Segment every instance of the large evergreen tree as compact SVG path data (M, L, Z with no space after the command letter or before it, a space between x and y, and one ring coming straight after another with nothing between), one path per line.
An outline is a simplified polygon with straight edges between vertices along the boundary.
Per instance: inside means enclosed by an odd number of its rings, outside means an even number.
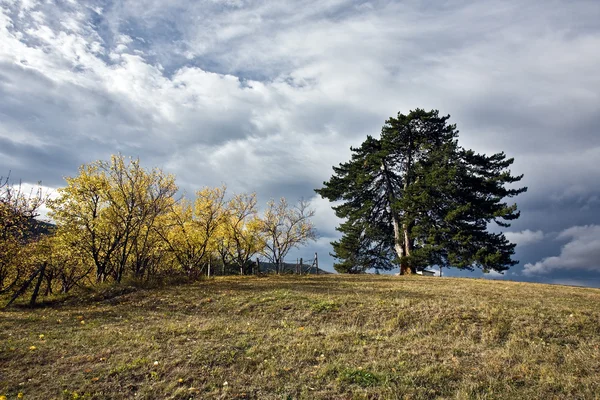
M488 223L494 222L503 227L509 226L509 222L519 217L516 204L510 205L503 200L523 192L527 188L513 188L510 184L520 181L523 176L512 176L508 168L514 162L503 153L487 156L458 146L456 125L447 123L450 116L439 116L437 109L427 112L417 108L406 115L398 113L397 117L386 120L379 140L369 136L359 148L352 148L352 159L334 168L334 175L317 192L324 198L342 203L332 208L344 222L337 228L342 234L342 239L332 243L336 260L335 268L340 272L358 273L370 268L389 270L399 265L402 274L410 273L429 265L434 265L472 270L476 267L486 270L503 271L517 263L512 258L515 245L510 243L502 233L488 232Z

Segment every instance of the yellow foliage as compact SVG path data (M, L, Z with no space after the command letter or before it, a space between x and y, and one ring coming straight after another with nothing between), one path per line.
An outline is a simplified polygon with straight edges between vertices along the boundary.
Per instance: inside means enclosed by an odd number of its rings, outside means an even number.
M174 196L177 190L174 177L157 168L150 170L141 167L139 160L116 155L109 162L99 161L80 167L77 177L66 178L67 186L58 190L59 198L50 202L51 214L65 240L87 256L94 264L97 280L101 281L111 277L119 282L127 271L139 276L156 267L162 257L154 253L162 251L158 243L160 239L156 232L165 215L169 213L175 201Z

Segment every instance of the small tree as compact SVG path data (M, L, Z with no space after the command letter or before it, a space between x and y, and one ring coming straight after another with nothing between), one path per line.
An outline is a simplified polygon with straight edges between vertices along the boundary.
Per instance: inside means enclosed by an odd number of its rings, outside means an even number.
M246 268L251 262L252 257L265 248L265 244L261 230L261 222L258 216L256 194L244 194L236 195L228 202L228 217L225 226L225 232L226 240L231 243L232 259L235 264L240 270L240 274L246 274Z
M216 254L222 264L224 274L227 267L231 265L237 269L241 275L246 274L249 266L254 255L262 251L265 245L261 228L261 222L258 216L256 194L241 193L233 196L227 203L226 215L223 223L217 233L217 245Z
M169 216L170 220L163 229L157 230L165 242L170 253L186 274L197 276L203 272L212 253L218 248L218 233L227 219L227 210L225 198L226 186L216 188L205 188L197 192L194 203L184 199L174 206Z
M113 267L113 261L121 243L121 235L116 224L111 219L108 209L110 205L107 194L110 189L110 183L107 176L102 170L101 166L98 162L80 166L78 176L65 178L68 186L58 189L59 197L49 202L51 211L50 215L56 223L59 231L64 235L71 235L68 241L76 245L91 259L95 266L96 281L101 282L108 278Z
M38 211L47 199L40 187L32 190L28 193L24 192L22 185L11 183L10 174L6 177L0 177L0 293L8 291L18 283L24 274L24 270L17 265L19 254L27 243L35 239L40 234L40 223L34 219L39 215Z
M273 200L269 201L260 223L262 233L264 234L265 246L262 253L270 262L275 264L277 273L281 273L281 267L285 258L291 249L305 244L312 240L316 240L316 230L313 223L310 219L314 216L314 210L309 209L307 202L301 199L297 205L290 207L286 199L282 197L278 203Z

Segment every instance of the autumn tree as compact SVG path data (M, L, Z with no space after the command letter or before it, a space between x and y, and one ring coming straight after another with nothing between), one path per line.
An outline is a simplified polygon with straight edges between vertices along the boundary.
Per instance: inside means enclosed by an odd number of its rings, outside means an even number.
M40 244L38 250L44 253L48 264L45 272L46 288L46 295L52 293L55 286L59 289L60 293L67 293L74 287L82 282L86 282L94 270L94 264L80 246L75 242L77 235L66 231L65 229L61 229L53 235L45 238L46 243Z
M256 193L250 194L239 194L234 196L227 204L227 215L224 226L223 233L223 242L228 244L223 247L230 253L228 258L239 268L241 274L246 274L246 269L253 256L261 251L265 248L265 243L261 229L262 227L261 221L258 215L257 206Z
M216 271L217 266L220 266L221 275L226 275L229 271L233 264L234 248L234 242L227 237L227 228L224 224L221 228L216 241L216 248L214 253L216 258L218 259L218 262L213 265L213 270L211 271Z
M79 173L76 177L66 177L67 186L57 190L60 197L49 202L52 217L57 224L60 231L73 235L71 242L75 244L90 257L95 266L96 281L100 282L107 279L112 268L113 255L119 248L121 241L121 233L114 222L110 220L108 210L110 206L107 199L107 193L110 189L109 181L99 162L80 166Z
M92 259L95 267L97 281L103 281L110 277L117 281L121 281L128 266L139 274L147 265L148 260L152 259L153 246L152 233L159 218L171 210L177 188L174 177L159 169L147 170L141 166L139 160L133 159L126 161L125 156L112 156L110 161L97 161L80 167L77 177L66 178L67 186L58 190L59 198L50 202L51 216L56 222L59 230L73 235L73 242Z
M302 199L296 205L290 206L285 198L281 198L278 203L273 200L269 201L261 219L261 230L264 236L265 242L265 246L262 253L271 263L275 264L277 273L281 273L281 268L285 258L291 249L305 244L312 240L316 240L316 230L311 219L314 215L314 210L310 209L308 203Z
M174 196L177 190L175 179L172 175L163 173L160 169L147 170L142 167L138 159L134 159L126 163L123 156L113 156L110 163L100 163L101 167L105 172L110 184L106 194L109 205L107 216L115 226L121 239L118 251L115 255L114 275L116 280L120 281L128 266L132 267L132 272L140 278L156 259L155 251L157 242L155 235L155 228L158 219L168 213L174 201Z
M514 162L502 152L489 156L459 147L457 126L448 123L449 116L442 116L435 110L428 112L418 109L406 115L398 113L397 117L387 120L378 139L369 136L359 148L352 148L352 160L333 168L335 173L317 192L324 198L342 203L333 207L338 217L344 220L337 229L342 233L341 239L332 243L337 261L334 267L341 272L359 272L369 268L390 269L400 264L401 274L411 273L428 265L472 269L478 267L485 270L504 271L517 262L512 259L515 245L510 243L502 233L493 233L488 230L488 224L493 222L502 227L508 227L511 221L519 217L516 204L507 204L504 199L518 195L527 189L511 186L521 180L522 176L512 176L508 168Z
M44 203L47 197L43 192L40 185L26 193L21 183L15 184L11 182L10 175L5 177L0 177L0 293L6 292L15 286L23 276L25 272L18 264L19 260L19 254L27 243L37 238L44 228L42 223L35 219L39 214L39 209Z
M224 223L227 216L227 210L225 197L226 186L214 188L205 188L197 192L193 203L188 200L183 199L172 207L169 225L164 229L158 230L170 253L176 260L179 266L189 275L197 276L202 273L207 265L209 256L216 250L218 240L217 233Z

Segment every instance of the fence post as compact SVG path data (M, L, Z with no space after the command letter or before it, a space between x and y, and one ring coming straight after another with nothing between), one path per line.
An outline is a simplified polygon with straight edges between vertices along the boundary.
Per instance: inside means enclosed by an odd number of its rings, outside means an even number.
M319 274L319 270L318 257L317 253L315 251L315 260L316 272L317 276Z
M303 264L303 258L300 258L299 270L299 274L303 273L302 272Z

